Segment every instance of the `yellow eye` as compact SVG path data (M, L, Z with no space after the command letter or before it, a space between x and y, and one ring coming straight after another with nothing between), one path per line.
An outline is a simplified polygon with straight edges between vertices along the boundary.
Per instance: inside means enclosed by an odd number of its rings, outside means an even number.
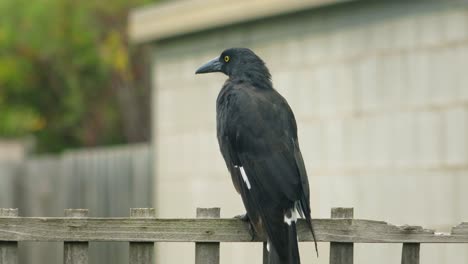
M230 61L230 57L226 55L225 57L224 55L224 60L225 62L229 62Z

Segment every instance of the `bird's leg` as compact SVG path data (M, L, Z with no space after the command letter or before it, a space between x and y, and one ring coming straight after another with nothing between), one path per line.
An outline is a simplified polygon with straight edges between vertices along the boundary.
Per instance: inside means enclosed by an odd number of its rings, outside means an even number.
M256 234L253 226L251 222L252 221L247 222L249 223L249 228L248 230L251 237L251 241L254 241L256 236Z
M248 217L247 213L243 214L234 216L234 218L239 219L245 222L250 221L249 217Z
M244 222L248 222L248 230L251 237L251 241L254 241L256 236L254 228L247 213L244 214L235 216L234 218L242 220Z

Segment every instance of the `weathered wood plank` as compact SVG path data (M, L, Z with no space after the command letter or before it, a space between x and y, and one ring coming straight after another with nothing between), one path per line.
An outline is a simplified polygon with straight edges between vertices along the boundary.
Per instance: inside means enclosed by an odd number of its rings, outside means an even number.
M18 178L21 173L21 166L19 161L4 161L0 160L0 207L8 208L11 207L17 207L20 205L15 204L15 192L18 192L15 188L16 182Z
M452 228L452 234L468 234L468 222L464 222Z
M88 246L89 248L88 242L64 242L64 264L88 264ZM69 217L76 217L80 218L85 217L89 214L87 209L65 209L65 215Z
M64 213L63 208L68 208L65 204L65 193L68 191L63 188L62 182L64 178L59 176L61 159L55 156L47 155L38 156L30 157L23 162L20 174L18 178L18 194L17 198L18 206L21 210L21 215L26 216L46 216L61 217ZM56 264L63 263L63 243L58 242L52 243L34 243L27 242L20 243L18 247L21 264L34 264L39 263Z
M105 176L107 180L106 185L107 194L106 205L108 212L107 216L124 216L128 214L128 210L132 207L129 202L129 194L128 190L129 186L129 175L127 166L129 161L125 156L126 149L116 149L113 151L106 150L105 152L108 160L107 175ZM124 262L127 263L129 258L129 247L127 243L105 243L107 249L106 262L115 264ZM112 202L119 200L119 203Z
M17 264L18 262L18 242L8 241L1 241L1 238L0 240L0 264ZM3 217L17 217L18 215L18 209L8 209L0 208L0 216Z
M219 264L220 254L220 246L219 242L198 242L195 246L195 264ZM197 218L220 218L220 208L197 208L196 214Z
M235 219L177 219L135 218L74 218L54 217L50 218L36 217L0 218L0 241L82 241L171 242L247 242L252 241L246 226L241 220ZM318 241L323 242L381 243L468 243L468 232L464 232L442 235L434 234L434 231L412 226L396 226L380 221L353 219L314 219L314 225ZM298 222L298 233L300 241L312 241L312 237L305 222L301 218ZM257 241L263 241L260 233Z
M330 245L330 264L353 264L354 254L354 250L353 243L331 242ZM332 208L331 213L331 218L346 219L352 219L354 214L353 208Z
M149 146L145 144L137 144L118 147L110 147L68 151L61 155L42 155L28 158L20 164L5 164L0 170L0 207L20 207L23 216L46 216L59 217L63 216L63 208L88 208L93 216L112 217L128 216L128 209L134 207L152 207L152 193L151 176L149 162ZM63 263L63 240L56 243L19 243L18 249L22 264L32 264L41 263L54 264ZM89 261L95 263L128 264L129 252L128 241L113 243L97 243L91 242L89 246ZM16 183L17 191L12 188L11 183Z
M132 171L131 172L132 177L130 178L132 182L132 188L131 192L132 196L132 207L152 207L152 197L153 189L151 168L150 164L153 164L150 160L150 151L148 145L142 145L140 146L136 146L134 150L130 153L131 167Z
M404 243L402 249L402 258L401 263L404 264L419 264L420 247L420 243Z
M129 261L130 264L148 264L153 263L154 246L154 242L130 242ZM130 212L130 216L136 218L142 218L155 217L155 212L154 208L132 208Z

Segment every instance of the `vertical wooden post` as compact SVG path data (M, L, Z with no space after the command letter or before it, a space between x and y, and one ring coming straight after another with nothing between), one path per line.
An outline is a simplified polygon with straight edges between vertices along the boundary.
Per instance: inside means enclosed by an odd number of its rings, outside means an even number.
M73 242L64 242L64 264L88 264L88 252L89 242ZM65 209L65 217L88 217L88 209Z
M153 263L154 247L154 242L130 242L129 251L129 264L149 264ZM137 218L150 218L155 217L155 208L131 208L130 213L130 217Z
M196 257L195 264L219 264L220 246L220 242L197 242L195 246L195 253ZM220 218L220 208L197 208L196 214L198 218Z
M330 264L353 264L353 243L331 242L330 245ZM331 218L353 218L353 208L332 208L331 213Z
M420 243L403 243L402 254L402 258L401 263L404 264L418 264L420 263L419 259L420 251Z
M17 264L18 262L18 242L6 241L0 241L0 264ZM17 217L18 215L18 209L12 209L0 208L0 217Z

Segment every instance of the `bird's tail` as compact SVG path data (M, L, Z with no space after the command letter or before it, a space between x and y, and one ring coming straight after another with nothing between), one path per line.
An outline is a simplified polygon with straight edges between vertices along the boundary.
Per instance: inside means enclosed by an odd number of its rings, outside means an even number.
M269 253L268 264L300 264L300 257L298 245L298 240L296 227L296 223L292 221L291 225L284 225L287 230L287 236L286 247L277 249L271 245L269 247Z
M306 221L309 227L310 228L314 243L315 247L315 252L316 250L317 259L319 256L318 248L315 232L312 222L312 220L310 214L306 217Z
M306 218L306 221L311 232L315 247L317 258L319 257L318 247L316 238L315 231L313 226L310 212L310 208L307 203L307 202L308 201L303 198L300 203L296 203L296 205L298 212L304 212L304 215L301 214L301 216Z

